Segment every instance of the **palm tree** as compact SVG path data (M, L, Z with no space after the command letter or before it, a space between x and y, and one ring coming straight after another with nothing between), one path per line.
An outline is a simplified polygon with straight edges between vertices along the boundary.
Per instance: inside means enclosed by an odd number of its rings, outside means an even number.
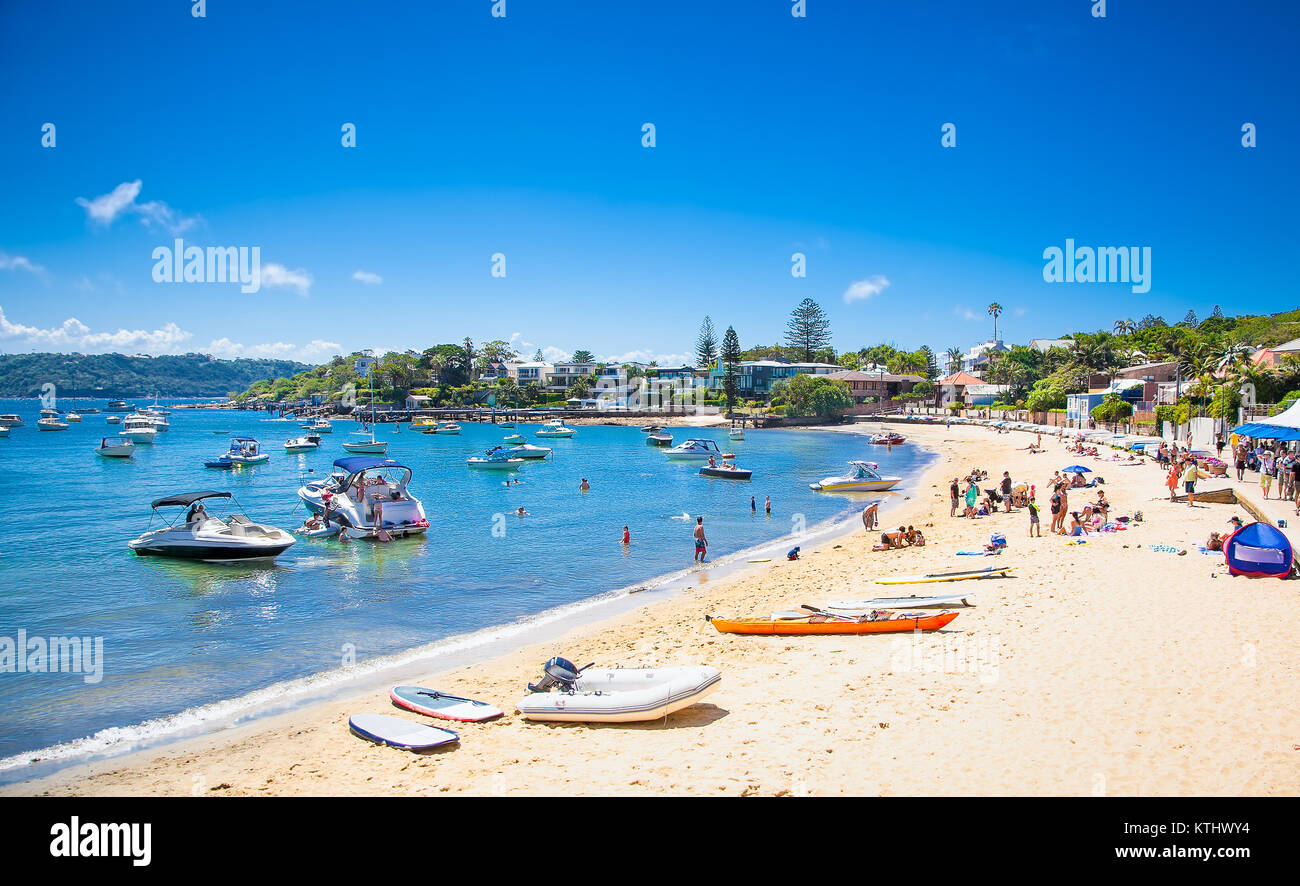
M993 317L994 325L994 331L993 340L995 343L998 339L997 332L997 319L1003 311L1003 306L996 302L994 302L988 306L987 313Z
M961 362L963 355L963 351L959 348L955 347L951 347L945 352L948 359L948 373L951 374L961 369Z
M1133 333L1137 327L1131 319L1122 319L1116 321L1113 328L1116 335L1124 335Z

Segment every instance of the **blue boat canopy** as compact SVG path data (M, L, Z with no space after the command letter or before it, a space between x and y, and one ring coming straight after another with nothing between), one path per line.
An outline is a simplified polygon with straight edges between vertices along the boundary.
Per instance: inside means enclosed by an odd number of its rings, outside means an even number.
M259 442L255 439L257 438L240 436L236 436L231 438L233 442Z
M1245 423L1231 432L1241 436L1246 436L1258 439L1276 440L1285 442L1300 441L1300 429L1293 428L1261 422Z
M410 468L392 459L369 456L354 456L337 459L333 465L350 474L378 468L402 468L410 472Z

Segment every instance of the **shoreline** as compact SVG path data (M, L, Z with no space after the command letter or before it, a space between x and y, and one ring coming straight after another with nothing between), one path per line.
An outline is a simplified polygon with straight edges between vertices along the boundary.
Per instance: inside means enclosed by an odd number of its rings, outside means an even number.
M417 675L449 673L459 668L480 666L518 649L554 639L576 630L666 602L697 585L739 580L764 566L745 559L770 555L773 560L783 556L787 545L829 544L853 533L858 519L852 502L846 502L847 512L810 527L802 537L788 534L711 559L707 567L685 566L512 621L440 638L429 643L359 662L352 670L336 669L285 680L229 698L217 700L133 724L107 728L96 733L0 759L1 764L32 757L35 774L19 776L25 765L0 766L0 794L86 769L117 766L124 762L302 713L320 705L363 697ZM787 430L868 433L851 424L834 427L796 428ZM937 458L933 452L914 480L918 488ZM903 504L901 500L881 503L882 515ZM113 741L131 743L128 749L112 750ZM107 749L86 751L85 745L97 746L110 741Z
M1146 512L1131 530L1072 546L1063 537L1026 538L1024 511L974 520L948 518L946 480L975 466L1040 485L1070 458L1054 439L1046 456L1026 452L1027 433L997 434L977 427L910 427L908 440L937 452L907 499L885 517L925 529L928 547L873 554L860 526L806 548L800 562L777 561L710 582L708 570L681 592L471 666L428 673L416 682L499 704L508 715L485 724L456 724L462 743L452 751L422 756L370 745L348 734L347 716L366 710L422 720L392 707L382 690L324 702L174 744L74 767L0 789L6 795L371 795L463 793L484 795L831 794L913 795L1286 794L1300 790L1296 767L1299 652L1286 640L1296 620L1290 584L1229 578L1220 558L1162 553L1221 527L1236 506L1172 504L1163 497L1162 475L1148 464L1097 467L1117 513ZM876 576L972 567L954 552L980 545L992 531L1005 533L1011 545L997 563L1016 566L1011 578L943 586L977 593L978 603L942 632L914 637L747 637L717 634L702 616L760 614L884 589L870 582ZM708 700L657 722L625 725L532 724L513 712L524 685L552 654L608 666L710 664L722 670L722 684Z

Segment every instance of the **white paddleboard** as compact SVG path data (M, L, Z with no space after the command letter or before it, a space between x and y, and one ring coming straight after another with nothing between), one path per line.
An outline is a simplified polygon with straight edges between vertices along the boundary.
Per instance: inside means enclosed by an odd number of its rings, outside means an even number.
M503 716L505 711L483 702L461 697L418 686L394 686L389 695L395 705L427 716L463 722L480 722Z
M875 579L875 583L888 585L945 582L1005 576L1013 567L991 567L979 570L966 571L920 575L906 575Z
M858 613L881 609L948 609L966 607L974 607L976 603L974 594L954 595L919 596L879 598L856 601L833 601L821 607L829 610Z
M413 751L425 750L459 741L458 734L450 730L424 725L386 714L356 714L349 719L350 730L359 737L380 744Z

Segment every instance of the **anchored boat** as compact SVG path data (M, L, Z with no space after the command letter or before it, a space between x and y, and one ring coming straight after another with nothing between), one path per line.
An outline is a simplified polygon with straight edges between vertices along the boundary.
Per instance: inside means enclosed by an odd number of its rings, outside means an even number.
M878 471L878 466L875 462L859 461L848 462L853 469L843 476L823 478L820 482L810 484L810 488L815 491L867 491L872 492L889 490L901 482L902 478L882 476Z
M169 496L153 501L152 506L155 517L159 509L175 507L182 509L168 526L155 530L149 529L127 545L139 556L148 555L216 562L234 562L273 558L291 547L295 540L289 533L272 526L251 522L243 513L233 513L224 518L209 516L202 503L217 500L234 500L230 492L200 491ZM179 521L186 507L190 509L183 523Z
M429 526L421 501L411 494L408 488L412 473L410 468L392 459L363 456L340 458L334 462L335 470L326 481L311 481L298 490L298 496L312 513L328 518L327 522L347 527L352 537L374 537L381 531L394 538L427 532Z

